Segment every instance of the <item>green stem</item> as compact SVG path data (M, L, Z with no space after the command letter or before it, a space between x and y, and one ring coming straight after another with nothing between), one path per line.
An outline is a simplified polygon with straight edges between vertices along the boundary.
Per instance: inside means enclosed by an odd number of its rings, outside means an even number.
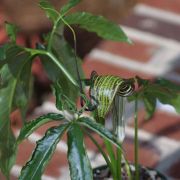
M121 180L122 179L122 175L121 170L122 166L121 162L122 158L122 153L119 149L118 147L117 149L117 165L116 166L117 170L117 174L118 180Z
M95 144L99 151L102 155L104 158L108 166L109 167L113 177L113 179L116 179L116 175L115 170L113 167L113 163L111 162L106 154L102 149L97 142L89 132L85 131L93 143Z
M58 26L60 21L61 21L70 28L70 29L73 33L74 41L76 41L76 39L74 31L71 27L63 18L64 16L67 12L62 15L58 13L59 15L59 16L55 22L51 33L50 36L48 43L48 47L47 48L50 53L51 51L52 44L53 40L53 37Z
M134 144L135 144L134 148L135 160L134 159L135 163L135 180L139 180L139 171L138 156L138 113L137 115L138 111L138 101L136 97L135 103L135 107L134 122L135 133L134 136Z
M76 81L71 75L58 60L51 52L49 52L42 50L33 49L29 48L25 48L26 51L30 52L33 56L38 55L45 55L49 57L61 70L72 83L73 84L77 87L79 87L78 83Z
M116 135L119 142L120 140L121 144L124 138L124 132L125 134L124 129L125 128L124 125L125 127L124 120L124 98L122 97L118 97L118 110L117 114L118 112L117 125L117 129L116 133L117 133ZM121 180L122 178L122 172L121 174L122 166L122 151L120 151L117 147L117 174L118 180Z
M54 34L57 28L59 21L62 19L62 15L59 14L59 16L55 22L52 30L50 35L48 43L48 48L47 46L48 51L51 51L52 43Z
M113 175L115 178L116 179L117 179L116 166L116 161L113 149L112 145L108 140L104 139L104 141L106 148L107 151L112 165L112 171L111 171Z
M128 177L129 180L132 180L133 179L131 173L130 166L128 161L123 155L125 166L125 167Z

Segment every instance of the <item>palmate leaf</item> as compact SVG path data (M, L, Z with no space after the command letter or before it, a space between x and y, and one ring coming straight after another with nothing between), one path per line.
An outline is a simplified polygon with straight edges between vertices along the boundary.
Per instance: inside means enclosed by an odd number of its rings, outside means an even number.
M161 103L165 104L169 104L173 106L176 110L178 112L180 112L180 103L179 99L180 95L180 86L173 83L167 80L163 79L158 79L154 82L148 81L150 80L139 78L141 77L136 77L138 85L140 89L139 91L135 93L132 97L129 98L130 101L135 100L135 98L139 98L138 99L143 101L145 106L146 112L146 119L150 119L153 115L155 111L156 106L156 102L158 99Z
M43 115L33 120L26 123L22 128L18 137L17 142L19 143L23 140L27 138L30 134L42 125L49 122L53 120L59 121L64 119L64 116L60 114L54 113L49 113L45 115Z
M146 110L146 115L145 119L149 119L152 118L153 115L155 111L156 107L156 97L152 97L151 94L147 94L146 92L146 95L142 97Z
M5 58L0 60L1 65L0 72L2 80L2 86L0 89L0 135L1 133L0 140L0 167L3 173L7 176L14 162L15 155L16 151L14 134L13 136L10 125L10 121L9 117L11 112L16 108L19 108L22 114L25 112L29 97L29 93L31 85L31 58L30 54L26 52L21 48L14 45L8 45L6 51Z
M131 42L120 27L114 23L108 20L101 16L96 16L89 13L83 12L79 12L75 13L68 15L64 18L68 24L76 24L80 26L82 28L86 29L87 31L94 32L101 37L108 40L120 41L129 42L129 43Z
M9 176L10 170L14 164L15 163L16 153L16 149L17 151L15 144L15 138L10 127L10 122L5 122L7 123L3 123L3 125L0 125L0 134L1 132L0 141L0 168L2 173L8 178Z
M58 82L54 84L53 87L55 92L56 102L56 107L60 110L67 110L73 112L71 113L76 113L77 111L76 103L70 100L69 97L68 97L63 93L61 85Z
M154 83L160 87L160 91L164 93L164 95L159 95L158 99L163 103L165 104L169 104L173 106L176 110L177 113L180 113L180 85L173 83L172 82L165 79L157 79ZM166 93L164 92L166 92L168 93Z
M86 153L84 146L83 138L83 134L79 125L75 123L73 124L72 124L68 132L68 156L69 166L70 170L71 180L91 180L93 179L92 175L92 171L89 160Z
M68 128L68 124L63 124L57 127L53 127L48 130L43 138L37 142L37 145L33 153L31 158L22 169L21 172L19 179L20 180L40 180L43 172L47 164L51 158L56 148L57 144L60 140L60 139L67 129Z
M121 149L121 146L119 142L118 142L116 137L102 125L98 123L97 123L90 118L86 117L82 117L78 119L78 122L82 125L90 129L98 134L102 137L116 146Z
M60 12L62 15L67 12L73 7L77 5L81 0L69 0L67 4L66 4L61 8Z
M77 72L75 66L76 60L75 53L74 51L66 41L62 35L63 32L62 27L59 27L56 31L56 32L53 36L52 47L52 51L53 53L56 57L72 76L73 78L77 80ZM46 57L42 56L41 58L45 69L50 79L54 82L59 82L62 86L62 90L64 94L68 97L74 102L76 101L79 90L79 88L72 84L68 79L62 72L51 60ZM83 78L83 71L81 65L81 60L78 58L77 58L79 70L81 75L81 78Z
M55 23L59 16L62 16L67 12L73 7L77 5L81 0L69 0L67 4L66 4L61 8L60 12L57 11L48 0L41 0L39 3L40 7L46 12L47 17L53 21Z
M59 14L56 10L50 3L49 1L45 0L41 0L39 3L40 7L46 12L47 17L53 21L55 23L59 15Z

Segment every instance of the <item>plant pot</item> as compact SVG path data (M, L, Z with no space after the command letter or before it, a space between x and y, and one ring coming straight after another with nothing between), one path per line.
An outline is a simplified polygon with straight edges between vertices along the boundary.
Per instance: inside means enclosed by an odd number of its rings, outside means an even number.
M156 170L151 168L143 167L145 166L140 166L140 176L139 180L167 180L167 178L162 174ZM107 166L108 165L104 165L93 169L93 179L96 180L112 180L111 172ZM122 180L129 180L129 179L126 172L125 168L125 164L123 162L122 164ZM135 173L135 166L132 164L130 164L130 168L132 177L134 177Z

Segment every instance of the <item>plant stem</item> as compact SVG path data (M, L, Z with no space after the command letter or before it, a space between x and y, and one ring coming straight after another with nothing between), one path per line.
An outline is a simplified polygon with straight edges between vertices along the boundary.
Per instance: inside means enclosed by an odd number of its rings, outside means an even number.
M53 37L58 26L59 21L63 18L62 15L59 14L59 16L55 22L52 30L50 34L49 40L48 43L48 48L47 46L48 51L52 51L51 50L52 45Z
M60 64L56 57L52 54L52 53L48 52L45 54L50 57L55 64L59 67L66 76L75 86L79 87L78 83L76 81L71 75L64 67L62 64Z
M122 171L121 173L122 165L121 163L122 159L122 153L119 149L118 147L117 149L117 165L116 166L117 170L117 174L118 180L121 180L122 178Z
M79 87L78 83L76 81L72 76L60 62L52 53L47 51L34 49L28 48L26 48L24 49L32 54L32 56L41 55L45 55L49 57L61 70L64 74L72 83L73 84L77 87Z
M96 146L104 158L112 174L113 178L114 179L118 179L116 177L116 173L114 172L116 172L114 168L113 167L114 162L113 164L112 161L110 161L108 157L105 152L104 152L100 146L91 134L83 129L86 134L88 135L91 140ZM112 160L111 157L110 159Z
M114 103L113 120L113 132L116 137L118 141L118 142L122 143L124 139L124 134L125 134L124 130L125 126L124 117L124 98L119 96L118 95L115 99ZM122 151L120 151L117 147L116 152L116 158L117 160L115 164L116 164L116 169L117 179L120 180L122 179L122 172L121 174L122 168Z
M117 132L116 130L117 134L116 135L119 142L120 140L121 144L124 139L124 132L125 134L124 129L125 128L124 125L125 127L124 120L124 98L122 97L118 97L118 110L117 114L118 112L117 123ZM117 175L119 180L123 179L122 178L122 153L117 147Z
M112 165L112 171L111 172L115 180L116 178L117 180L116 166L116 161L115 156L112 145L110 142L105 139L104 140L104 141L106 148L107 151Z
M139 171L138 156L138 113L137 115L138 111L138 101L136 97L135 103L135 107L134 122L135 133L134 136L134 144L135 144L134 148L135 160L134 159L135 163L135 180L139 180Z

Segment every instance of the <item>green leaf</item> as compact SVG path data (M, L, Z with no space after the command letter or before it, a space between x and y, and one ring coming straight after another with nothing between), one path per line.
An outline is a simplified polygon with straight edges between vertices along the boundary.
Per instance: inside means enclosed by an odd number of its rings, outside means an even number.
M173 83L170 81L163 79L157 79L155 82L155 84L161 87L161 92L164 92L164 95L162 94L158 96L158 98L161 102L165 104L169 104L173 106L176 110L177 113L180 113L180 85Z
M51 4L46 0L41 0L39 4L42 9L45 10L46 13L48 18L52 20L54 23L56 21L59 15L59 14Z
M180 112L180 103L179 99L180 95L180 86L169 81L164 79L158 79L154 82L151 82L150 80L139 78L141 77L136 77L138 85L140 88L133 96L129 98L130 101L135 100L136 96L140 101L141 99L144 103L146 110L147 114L147 118L151 118L155 112L156 102L158 99L161 103L165 104L168 104L173 105L177 112Z
M71 180L91 180L93 179L92 175L92 171L89 160L86 153L84 146L83 138L83 134L79 126L80 125L78 125L74 123L71 127L68 132L68 156L69 166L70 170Z
M31 88L30 84L31 80L31 63L30 54L26 52L21 48L14 45L12 46L8 46L5 57L7 57L3 60L3 64L0 70L1 77L3 86L0 89L0 131L1 136L0 137L0 167L3 173L7 176L14 162L16 151L15 143L15 139L11 129L10 120L9 116L14 109L19 108L22 114L26 113L25 112L29 97L29 92Z
M176 110L176 112L180 114L180 94L177 94L179 95L175 98L171 100L171 104Z
M14 87L11 89L12 95L12 101L14 109L19 108L20 109L22 114L24 114L25 113L28 102L31 95L32 85L32 78L31 74L32 58L33 58L30 53L26 52L23 48L16 46L9 46L11 47L7 50L6 61L5 59L6 64L2 69L2 78L3 82L7 85L7 87L12 85Z
M88 31L98 33L96 34L103 38L109 40L119 41L130 42L129 38L128 38L120 27L120 26L108 20L101 16L96 16L89 13L83 12L79 12L72 14L68 15L64 18L68 24L76 24L85 29Z
M18 28L14 25L10 23L6 22L6 31L9 37L12 42L16 42L16 34L18 30Z
M0 68L1 66L1 65L4 59L6 59L6 51L9 45L7 44L3 44L5 45L0 46Z
M77 111L76 103L75 103L68 98L70 97L68 97L64 94L62 90L62 87L58 82L53 85L55 91L56 101L56 107L60 110L66 110L76 113Z
M62 35L62 31L60 28L56 30L56 32L53 37L52 46L52 51L53 53L61 64L63 64L63 65L76 81L78 78L77 79L77 74L75 66L76 59L74 51L66 41ZM41 56L42 62L47 73L50 79L55 83L55 82L59 82L62 88L63 93L71 100L74 102L76 101L79 90L76 86L72 84L69 80L55 64L48 58L44 56ZM83 71L81 66L81 62L79 58L77 60L78 61L78 65L81 76L82 80L83 78Z
M172 90L179 92L180 92L180 85L178 85L174 83L172 83L172 82L165 79L160 78L156 80L155 83L156 84L160 85L162 87Z
M15 138L10 127L10 121L8 118L9 122L6 122L0 125L0 134L1 132L0 141L0 165L1 171L8 179L10 171L15 162L16 158L16 153L17 149L15 143Z
M60 87L59 83L55 83L53 86L53 91L55 95L56 99L56 105L57 109L62 110L63 110L63 103L62 98L63 94L61 86Z
M82 117L78 119L78 122L82 125L92 130L98 134L102 137L115 145L119 148L121 148L121 146L116 137L102 125L98 123L97 123L91 119L87 117Z
M21 172L19 179L20 180L32 180L37 179L35 180L40 180L43 172L47 164L51 158L53 154L60 139L65 132L68 127L68 124L64 124L57 127L53 127L48 130L43 138L37 142L37 145L33 153L31 158L22 169Z
M81 0L69 0L67 4L66 4L61 8L60 13L63 15L68 12L71 8L77 5Z
M21 51L19 47L11 43L12 44L7 44L3 45L0 49L1 54L0 57L1 55L0 62L0 69L1 69L3 65L8 63L8 62L12 60L10 59L14 56L17 56L20 52Z
M146 110L147 115L146 113L146 119L148 119L152 118L153 115L155 111L156 107L156 98L149 95L146 95L143 99Z
M49 122L53 120L63 120L64 118L64 116L60 114L54 113L48 113L50 114L43 115L33 120L26 123L22 128L18 137L17 142L19 143L26 138L34 131L42 125Z

